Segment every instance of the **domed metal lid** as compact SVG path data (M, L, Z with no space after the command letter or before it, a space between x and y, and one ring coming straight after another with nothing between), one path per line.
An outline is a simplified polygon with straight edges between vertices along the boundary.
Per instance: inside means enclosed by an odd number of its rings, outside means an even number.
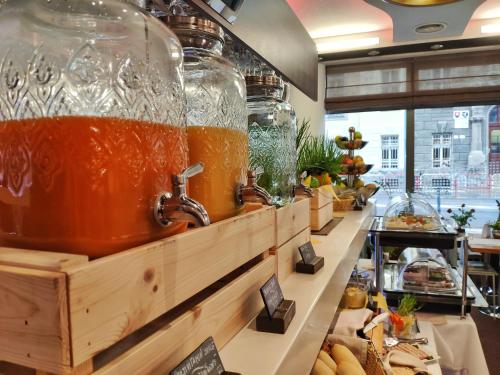
M275 75L249 75L251 76L246 76L245 79L247 86L268 86L272 87L281 88L282 87L282 83L280 78Z
M170 15L161 18L176 35L183 35L201 34L207 37L213 38L218 40L222 43L224 43L224 31L218 24L208 19L192 16L180 16Z

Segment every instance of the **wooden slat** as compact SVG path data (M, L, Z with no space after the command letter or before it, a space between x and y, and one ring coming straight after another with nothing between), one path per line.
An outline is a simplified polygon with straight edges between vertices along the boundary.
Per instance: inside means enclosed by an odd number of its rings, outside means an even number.
M311 230L319 230L322 228L333 219L333 202L330 203L317 210L313 209L310 210Z
M172 321L168 321L155 333L97 371L94 375L149 374L167 374L190 353L208 337L213 336L219 350L264 307L260 296L259 289L269 278L274 273L274 257L270 256L198 305Z
M326 188L322 187L314 189L313 188L314 195L312 199L311 198L311 203L310 208L313 209L318 209L323 207L329 203L333 201L333 196L331 192L329 192Z
M7 265L33 269L36 269L52 271L61 271L67 268L86 263L88 262L88 257L83 255L79 255L63 253L43 251L8 248L0 247L0 265Z
M309 216L310 199L306 198L301 199L297 199L294 203L278 209L276 212L276 245L279 247L300 232L310 225Z
M70 357L65 274L61 273L7 266L0 265L0 360L6 361L30 367L54 372L58 372L70 365Z
M304 244L310 240L310 228L307 228L278 248L271 251L271 253L275 255L277 259L277 274L279 282L281 283L285 281L287 277L295 271L295 265L301 258L298 249L298 247Z
M275 207L268 207L263 209L220 222L130 250L100 259L68 271L72 352L74 364L78 364L100 352L184 301L240 266L267 250L275 246Z

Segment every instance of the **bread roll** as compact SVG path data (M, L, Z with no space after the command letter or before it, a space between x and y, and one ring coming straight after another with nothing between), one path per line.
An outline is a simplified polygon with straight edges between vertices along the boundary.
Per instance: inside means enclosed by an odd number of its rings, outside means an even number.
M340 363L339 363L337 367L337 370L336 375L366 375L365 371L357 365L354 363L348 361L344 361Z
M350 363L355 366L359 368L361 374L365 374L364 370L358 360L350 350L346 346L339 344L335 344L332 349L332 356L337 366L344 362ZM337 370L338 373L338 367Z
M326 365L323 361L318 358L319 359L316 359L315 363L311 372L311 375L336 375L336 373Z
M318 358L322 361L330 368L336 373L337 365L333 359L331 357L326 351L321 350L319 354Z

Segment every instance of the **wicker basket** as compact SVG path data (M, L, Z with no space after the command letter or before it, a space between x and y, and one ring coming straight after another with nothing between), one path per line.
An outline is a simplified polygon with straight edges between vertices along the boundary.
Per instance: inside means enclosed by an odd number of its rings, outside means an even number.
M333 202L333 211L350 211L353 209L353 205L354 199L352 198L346 198L344 199L334 199Z
M340 336L340 335L331 334L327 336L326 341L333 345L333 344L338 343L347 346L361 363L367 375L386 375L383 365L382 360L371 341L355 337Z

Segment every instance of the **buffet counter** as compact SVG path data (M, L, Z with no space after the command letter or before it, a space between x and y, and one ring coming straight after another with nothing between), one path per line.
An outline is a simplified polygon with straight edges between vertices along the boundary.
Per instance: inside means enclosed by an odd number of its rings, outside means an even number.
M318 256L324 257L324 268L314 275L293 273L281 284L284 298L296 301L296 314L285 334L262 333L255 330L255 318L221 350L221 358L227 369L247 375L256 374L306 374L310 371L326 335L354 266L364 245L375 210L374 203L369 203L362 211L349 212L339 224L326 236L312 236L312 242Z

